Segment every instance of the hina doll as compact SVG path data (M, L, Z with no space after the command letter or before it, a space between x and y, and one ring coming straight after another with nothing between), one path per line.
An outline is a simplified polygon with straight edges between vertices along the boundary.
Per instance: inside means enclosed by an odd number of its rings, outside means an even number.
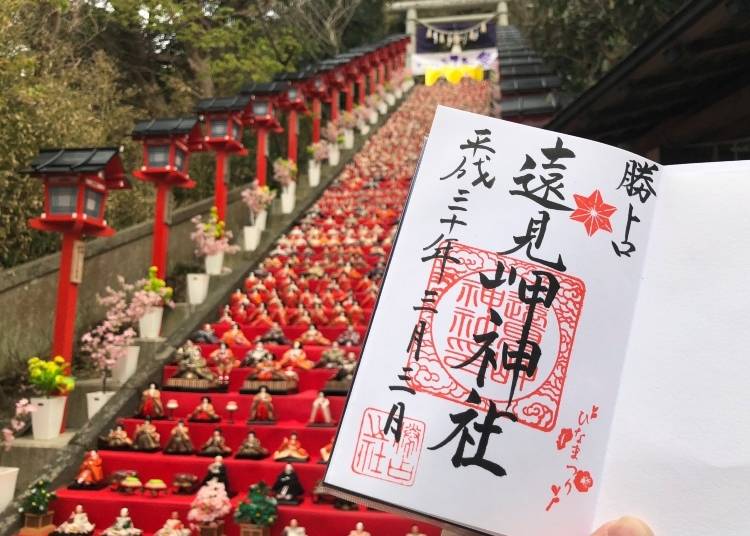
M330 345L331 341L322 335L322 333L312 324L308 326L308 329L295 341L301 344L317 345L326 346Z
M201 448L199 454L201 456L226 456L231 454L232 449L227 446L226 441L220 429L216 428L211 435Z
M417 525L412 525L412 526L409 532L404 536L427 536L423 533L422 533Z
M331 414L330 407L330 402L326 397L323 391L319 391L312 404L308 425L315 426L333 426L334 424Z
M301 503L304 490L292 465L287 463L282 471L276 479L272 488L275 493L275 497L280 504L288 504L297 505Z
M350 323L343 332L337 337L336 341L342 346L356 346L360 344L361 337L359 333Z
M232 322L234 321L231 313L231 309L229 305L225 305L222 311L222 315L219 320L219 324L226 324L231 326Z
M238 360L235 357L231 349L222 341L219 348L210 353L210 358L216 367L218 375L218 380L220 384L228 385L231 371L240 364Z
M134 433L133 442L133 449L139 451L152 452L160 449L160 435L157 431L156 427L152 424L151 417L146 417L145 422L137 426Z
M273 457L275 461L288 462L306 462L309 458L308 452L302 447L300 442L296 433L292 433L288 438L284 438L278 450L274 452Z
M185 527L185 526L180 519L177 511L173 511L168 519L161 528L154 533L154 536L190 536L192 532L190 528Z
M256 328L264 328L271 329L276 322L270 313L265 303L266 302L261 302L249 322L249 326Z
M105 485L103 467L103 461L96 450L92 450L85 454L84 458L74 482L70 487L76 489L99 489Z
M161 395L155 383L150 383L148 388L143 391L137 416L141 418L159 419L164 418L164 408L161 399Z
M204 396L198 406L193 410L189 416L189 420L195 422L216 422L220 420L220 416L216 412L210 397Z
M195 343L217 344L220 339L216 335L210 323L204 323L202 328L197 330L190 336L190 340Z
M99 439L100 448L112 450L131 450L133 443L121 424L116 424L115 428L110 430L106 436L101 436Z
M281 369L287 367L295 367L304 370L309 370L314 367L314 363L308 359L306 353L301 347L300 341L295 341L292 348L288 350L283 354L282 358L278 363L276 368Z
M212 371L208 367L206 360L203 357L200 349L192 342L189 339L176 353L176 361L178 369L173 377L177 378L195 380L205 380L209 382L214 382L216 378Z
M265 458L269 453L267 449L263 447L260 441L253 431L249 431L246 438L240 446L235 457L239 459L252 459L256 460Z
M119 515L113 524L102 532L102 536L141 536L142 532L140 529L136 529L131 519L127 508L122 508Z
M307 536L306 529L303 527L301 527L296 519L290 519L289 525L285 526L282 531L281 536Z
M266 333L256 339L257 342L270 343L281 345L288 345L290 342L285 336L283 331L278 323L273 323Z
M334 341L331 347L325 350L321 353L321 357L316 364L314 368L336 368L340 367L344 360L345 354L344 350L340 346L338 342Z
M349 536L370 536L372 535L368 532L364 530L364 524L361 522L357 522L355 526L355 529L349 532Z
M249 414L248 422L273 422L276 420L272 401L272 397L265 386L261 386L258 393L254 395Z
M259 363L264 361L273 362L274 356L271 352L267 350L262 342L257 342L252 350L247 352L241 364L242 367L254 367Z
M83 509L83 506L79 504L75 508L70 514L67 520L57 527L53 534L57 536L62 535L88 536L94 533L95 525L90 523L87 515Z
M223 334L220 340L228 345L250 346L250 341L246 337L240 328L237 322L232 322L232 327Z
M194 447L189 434L189 430L181 418L176 425L171 430L169 439L163 450L165 454L192 454L194 451Z
M323 464L327 464L330 458L333 446L333 437L329 442L320 449L321 460L318 462Z
M215 456L214 460L208 467L207 473L201 483L201 485L206 485L210 480L215 480L220 483L224 484L227 495L232 496L235 494L230 485L230 484L226 467L223 462L223 457L219 455Z

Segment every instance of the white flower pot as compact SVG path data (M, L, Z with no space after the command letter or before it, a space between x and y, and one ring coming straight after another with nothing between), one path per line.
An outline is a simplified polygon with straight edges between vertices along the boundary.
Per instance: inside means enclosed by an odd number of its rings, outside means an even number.
M288 186L283 187L281 197L281 206L283 214L287 214L291 213L294 209L295 205L295 189L293 183Z
M343 145L345 149L352 149L354 145L354 131L351 129L344 129L343 134L344 132L344 143Z
M377 124L378 120L378 113L376 110L372 109L373 110L370 110L369 118L368 119L370 124L373 125Z
M92 419L94 416L106 403L115 393L115 391L104 392L100 391L86 393L88 420Z
M18 476L19 468L15 467L0 467L0 512L4 511L13 499Z
M137 369L138 360L140 348L138 345L131 345L126 347L126 353L116 362L111 371L112 375L112 380L116 382L120 385L124 384Z
M308 181L311 188L317 187L320 183L321 164L313 159L309 159L308 162Z
M387 101L388 106L392 106L395 104L396 98L392 93L386 93L385 98L386 103Z
M209 274L203 273L187 273L188 297L188 303L191 305L195 305L203 303L206 299L210 278ZM253 227L245 227L246 228L256 229Z
M37 410L31 413L32 421L32 430L34 439L43 440L53 439L59 436L61 431L67 396L58 396L54 397L32 397L30 402L37 406Z
M163 313L163 307L151 307L139 320L139 334L142 339L157 339L159 336L161 328Z
M257 226L244 226L243 230L244 246L245 251L254 251L258 246L260 241L260 237L262 232Z
M208 275L221 275L223 269L224 251L210 255L206 255L204 260L205 264L205 270Z
M394 92L396 99L401 99L403 95L403 90L399 87L398 87L394 89Z
M255 221L255 225L261 232L266 229L267 221L267 210L263 208L256 216Z
M388 109L388 107L385 101L382 100L378 102L377 106L378 112L382 115L386 114Z
M340 158L340 152L339 148L337 144L332 143L328 145L328 162L330 166L335 166L339 164Z
M358 125L359 130L361 135L367 135L370 131L370 126L367 124L363 122Z

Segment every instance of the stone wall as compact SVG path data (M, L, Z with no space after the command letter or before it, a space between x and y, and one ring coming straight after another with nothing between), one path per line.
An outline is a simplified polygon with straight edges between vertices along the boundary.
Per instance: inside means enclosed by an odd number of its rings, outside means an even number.
M2 329L0 340L0 376L17 357L24 359L33 355L47 355L51 346L60 255L54 254L0 272L0 311L4 312L0 325ZM87 241L83 283L79 286L78 308L76 326L78 336L103 317L103 312L96 302L96 294L103 292L107 286L116 284L116 276L121 275L131 282L145 276L151 261L152 223L148 222L119 231L112 237ZM194 227L189 219L198 214L207 215L213 202L211 198L174 210L170 232L168 273L178 264L195 262L190 234ZM241 187L230 191L226 223L234 231L235 241L241 237L240 228L248 220L247 209L240 199Z

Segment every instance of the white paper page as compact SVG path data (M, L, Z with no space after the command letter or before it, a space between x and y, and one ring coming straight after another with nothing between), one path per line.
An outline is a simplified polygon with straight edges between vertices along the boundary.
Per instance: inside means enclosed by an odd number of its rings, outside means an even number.
M439 106L428 139L325 478L326 484L490 534L517 536L583 536L591 529L608 433L655 200L647 187L659 188L657 172L650 181L641 177L631 192L626 172L634 163L650 168L654 165L625 151L589 141ZM520 370L513 399L509 404L514 371L503 366L503 345L517 351L525 329L542 350L535 375ZM473 336L497 333L489 348L496 352L497 366L488 366L484 386L478 386L480 358L460 369L482 346ZM531 305L520 297L523 280L529 293L537 278L549 289L554 278L560 285L551 305ZM490 422L496 429L484 437L486 451L481 455L484 422L492 399L497 410L512 413ZM413 332L423 319L426 327L419 361L407 347ZM439 259L426 260L453 238L451 253L458 262L447 262L441 279ZM571 209L547 207L531 196L522 195L525 175L532 176L525 188ZM492 289L481 283L479 274L495 280L498 261L503 263L505 282ZM622 249L629 219L632 256L617 255L612 243ZM394 441L396 421L387 422L391 412L397 421L403 403L402 441ZM533 230L534 241L517 248L520 239ZM545 191L542 178L559 190L560 196ZM466 144L481 138L491 151ZM452 214L467 224L449 228ZM501 326L491 320L490 307L502 318ZM595 205L597 219L581 218ZM481 170L488 173L489 185L477 180ZM415 394L390 389L409 385ZM473 388L477 394L476 403L467 403ZM457 423L474 410L465 427ZM552 269L560 258L566 267ZM631 204L638 221L629 218Z
M750 161L733 163L701 164L666 167L661 177L661 187L648 253L608 449L597 520L602 523L626 514L639 516L653 526L656 536L747 536L750 532L750 351L750 207Z

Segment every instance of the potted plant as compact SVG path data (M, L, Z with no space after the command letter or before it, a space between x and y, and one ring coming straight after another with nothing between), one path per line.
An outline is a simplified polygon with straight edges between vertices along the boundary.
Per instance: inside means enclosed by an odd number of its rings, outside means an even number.
M330 120L326 125L323 134L324 137L328 143L328 162L330 166L334 166L338 165L340 158L339 142L340 138L340 130L337 124Z
M344 136L343 147L346 149L352 149L354 145L354 129L357 125L357 117L353 112L345 111L342 115L343 138Z
M219 218L217 208L212 206L208 221L204 223L200 214L191 220L195 226L195 231L190 235L196 246L195 255L205 257L205 270L207 275L221 275L223 271L224 254L233 254L239 251L239 247L229 243L233 235L231 231L225 229L225 222Z
M33 357L28 360L29 383L40 396L31 398L31 403L35 405L37 409L32 413L32 431L35 439L52 439L60 436L67 395L75 387L75 379L69 375L70 366L61 355L48 360L43 360L38 357Z
M134 285L135 290L128 308L128 312L132 318L137 319L139 324L139 334L142 339L155 339L159 337L162 322L164 306L174 306L171 299L173 294L172 288L166 285L165 281L157 276L157 268L153 265L149 270L147 279L137 281Z
M187 516L188 520L194 522L197 526L200 536L220 536L223 532L224 517L230 513L231 509L231 505L224 484L215 479L212 479L199 489L189 511Z
M369 134L370 128L368 122L370 115L370 109L366 106L361 106L359 105L354 108L354 112L356 119L357 123L357 127L360 132L360 134L365 135Z
M27 495L22 499L22 505L18 511L24 515L24 526L29 528L40 529L52 525L54 511L50 510L50 502L56 499L56 494L48 490L49 482L42 479L33 484Z
M106 319L81 337L81 352L91 360L100 374L102 381L102 390L86 393L88 418L91 419L116 392L107 390L107 378L111 376L113 369L119 361L127 359L128 349L136 335L135 331L130 327L121 330L119 326Z
M281 201L282 213L287 214L291 213L295 206L296 194L296 180L298 171L296 163L291 160L281 158L277 158L273 164L273 168L274 180L280 184L281 188Z
M278 517L278 508L276 499L271 496L271 490L265 482L262 481L253 485L249 488L247 498L239 503L235 512L234 518L240 528L240 536L270 536L270 528L276 521Z
M414 86L414 82L412 74L410 70L404 69L402 72L402 88L404 92L408 91Z
M391 82L393 86L393 92L396 98L397 99L401 99L403 95L403 89L402 87L404 79L403 77L404 75L403 70L399 70L394 72L392 76Z
M106 308L105 318L104 322L107 328L99 337L104 338L109 338L121 347L115 351L113 356L115 360L110 370L112 380L121 385L127 381L137 368L140 347L134 342L137 335L134 326L137 319L133 318L129 310L129 304L135 290L135 285L126 283L124 277L118 275L117 280L120 288L107 287L104 295L97 295L97 302Z
M371 125L375 125L378 121L378 111L377 111L379 100L379 96L374 93L366 97L366 101L369 111L369 115L368 120Z
M388 104L385 99L386 93L385 89L382 85L377 88L377 96L378 98L376 104L377 109L380 115L386 115L388 108Z
M320 182L321 162L328 158L328 153L327 142L323 140L307 146L307 152L309 157L308 162L308 176L309 186L313 188L318 186Z
M384 85L383 90L383 95L382 95L388 106L395 106L396 98L393 93L393 87L390 81L386 81Z
M37 409L35 405L25 398L16 402L15 409L15 413L6 426L2 428L0 438L0 447L7 452L11 447L16 435L24 432L30 426L31 414ZM12 500L14 495L19 469L18 467L10 467L0 466L0 513L4 510Z
M262 233L265 228L268 208L272 202L275 196L275 192L269 189L266 185L260 186L257 181L253 181L250 187L241 192L242 201L247 205L250 215L250 225L244 226L243 230L244 246L246 251L252 251L256 249L260 241Z

